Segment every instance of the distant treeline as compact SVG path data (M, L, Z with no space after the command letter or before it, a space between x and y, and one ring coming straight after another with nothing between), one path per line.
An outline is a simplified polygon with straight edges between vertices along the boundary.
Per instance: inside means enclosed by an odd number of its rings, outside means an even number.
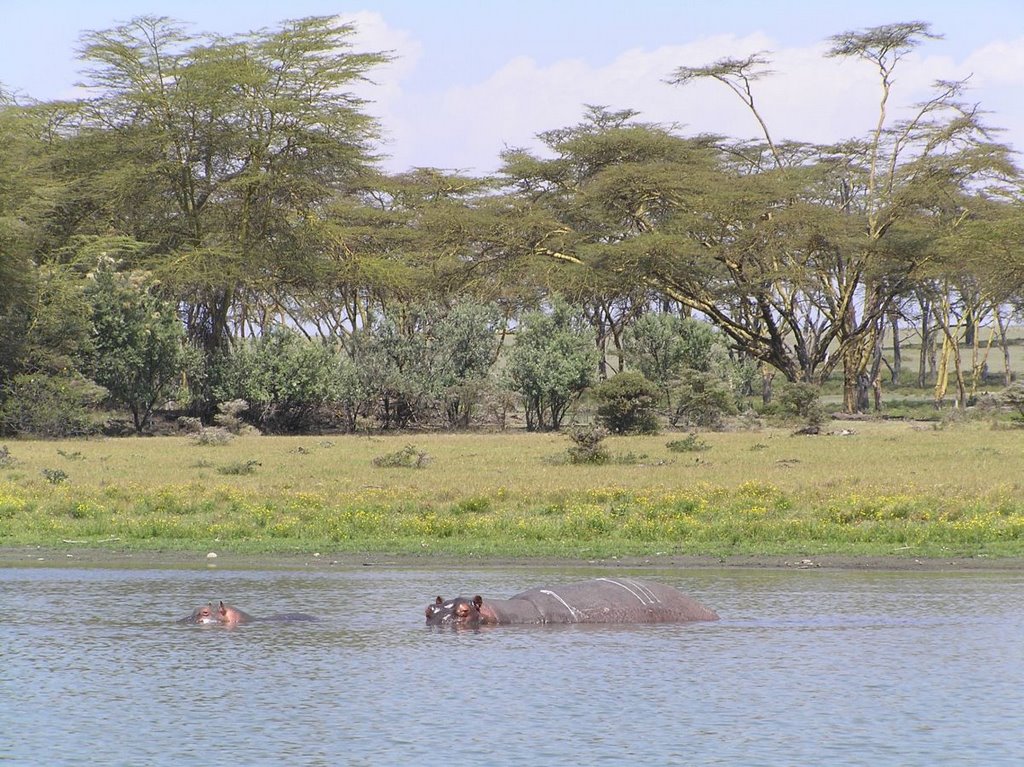
M771 63L763 53L665 73L676 86L710 78L743 100L763 134L757 142L682 133L676 127L642 122L636 112L588 106L579 124L542 133L543 154L509 148L493 178L423 168L391 175L378 170L378 126L351 91L390 55L351 50L354 28L327 17L285 22L279 28L226 38L197 34L167 18L144 17L82 38L82 76L88 95L77 102L31 102L0 92L0 429L7 433L74 434L94 429L93 407L127 408L141 431L168 402L209 424L226 401L246 400L245 418L267 431L297 431L328 421L346 427L469 426L486 411L496 421L516 407L531 429L559 428L570 404L596 382L628 369L669 418L691 420L682 403L704 398L726 413L744 396L770 401L773 381L812 387L841 376L844 410L867 410L882 378L932 386L939 404L953 381L957 407L967 404L993 349L1001 348L1008 383L1007 329L1020 304L1024 270L1021 171L963 95L964 82L938 82L931 98L894 119L893 85L900 58L935 36L924 22L895 24L833 36L828 55L859 59L879 73L880 111L872 133L829 146L773 137L754 96ZM912 331L922 351L916 372L902 372L899 341Z

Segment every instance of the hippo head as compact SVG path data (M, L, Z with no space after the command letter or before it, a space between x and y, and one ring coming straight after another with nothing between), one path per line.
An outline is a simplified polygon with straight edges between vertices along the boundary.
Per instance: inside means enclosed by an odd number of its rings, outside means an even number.
M218 622L230 626L248 623L253 620L251 616L243 611L233 606L226 604L221 600L216 611Z
M433 604L428 605L425 611L426 622L431 625L475 625L481 622L481 608L483 604L482 596L476 595L472 600L462 597L455 598L447 601L438 596Z
M220 622L220 618L218 609L213 607L212 602L205 605L195 608L192 613L181 620L182 623L196 624L198 625L215 624Z
M189 615L179 621L181 623L201 625L219 624L230 626L247 623L253 620L251 616L239 609L220 601L216 607L211 603L198 607Z

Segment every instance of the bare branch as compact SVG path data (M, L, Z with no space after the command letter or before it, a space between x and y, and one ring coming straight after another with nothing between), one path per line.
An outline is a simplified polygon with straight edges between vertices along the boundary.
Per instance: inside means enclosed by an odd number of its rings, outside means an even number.
M701 67L678 67L667 82L676 85L684 85L696 79L711 78L724 84L738 96L748 107L760 126L777 166L782 168L783 162L772 139L766 123L756 106L751 85L755 81L773 73L767 66L771 63L766 51L761 51L742 59L732 58L723 58L709 65Z

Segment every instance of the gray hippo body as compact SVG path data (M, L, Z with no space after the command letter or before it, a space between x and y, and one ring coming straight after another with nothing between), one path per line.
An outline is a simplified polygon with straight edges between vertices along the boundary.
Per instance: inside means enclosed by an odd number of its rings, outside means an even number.
M603 623L612 624L659 623L718 620L718 614L676 589L664 584L631 578L599 578L588 581L546 588L533 588L507 599L484 600L479 595L471 599L460 597L446 602L440 597L426 608L426 623L435 625L542 624Z

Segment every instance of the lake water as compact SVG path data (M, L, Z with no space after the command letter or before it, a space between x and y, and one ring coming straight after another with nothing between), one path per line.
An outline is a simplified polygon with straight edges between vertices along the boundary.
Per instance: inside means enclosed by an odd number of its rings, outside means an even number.
M1024 765L1024 574L1015 572L906 573L902 572L506 568L422 569L366 567L324 571L22 568L0 568L0 764L75 765L419 765L423 764L614 765ZM506 597L520 590L610 574L632 574L676 585L722 613L721 622L630 627L502 627L467 632L423 626L423 608L436 594ZM237 628L180 625L173 622L201 602L223 598L256 615L293 611L317 613L320 623L258 623Z

